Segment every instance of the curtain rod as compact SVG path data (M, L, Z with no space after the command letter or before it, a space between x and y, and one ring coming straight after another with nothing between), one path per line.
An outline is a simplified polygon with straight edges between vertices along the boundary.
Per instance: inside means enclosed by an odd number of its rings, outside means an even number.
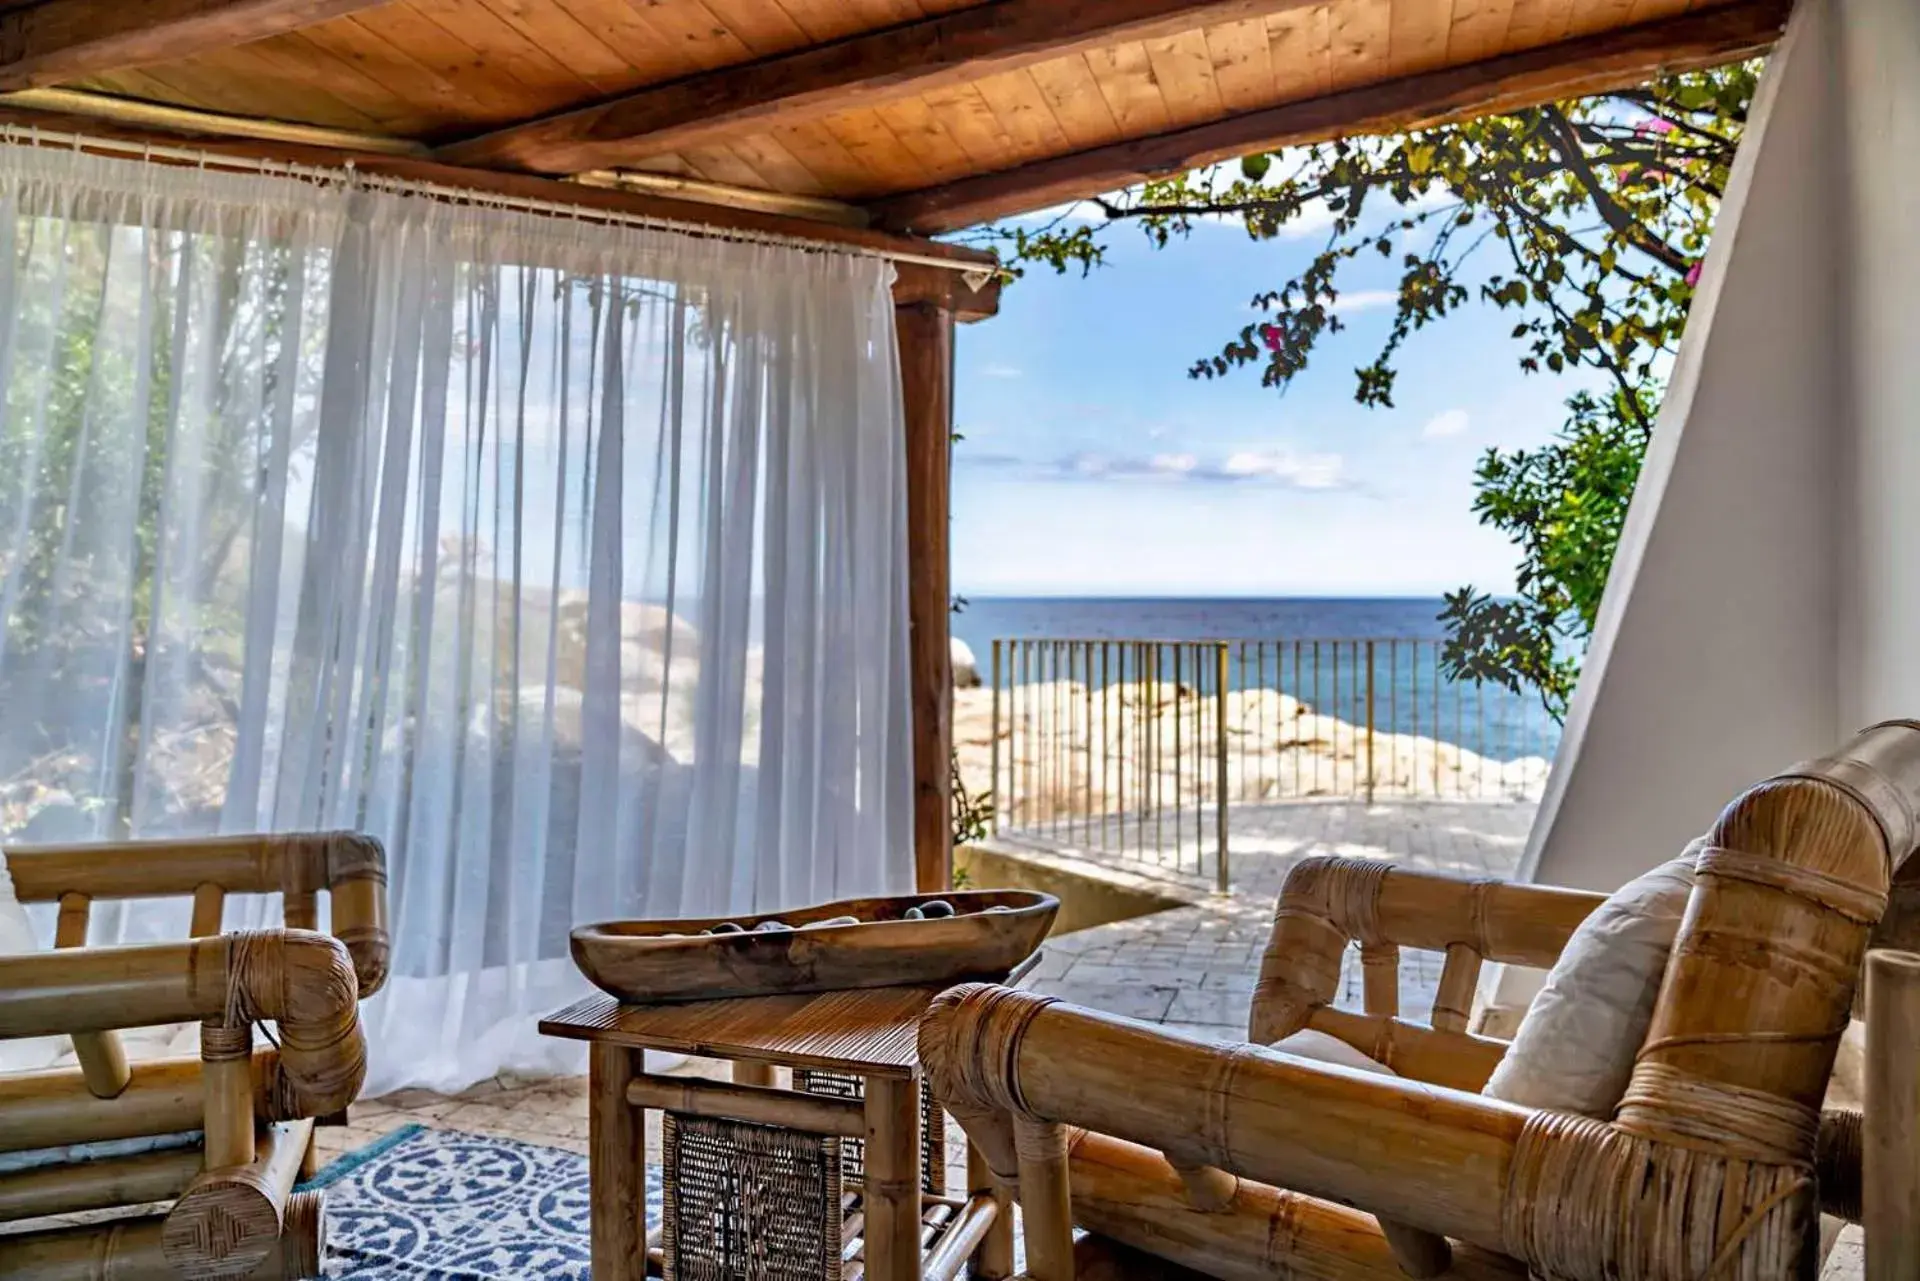
M315 183L339 183L396 194L417 195L449 203L519 211L572 220L667 231L713 239L787 247L815 253L840 252L953 271L961 275L971 288L980 289L995 273L991 267L910 251L820 240L743 228L721 227L702 222L487 191L474 188L367 173L348 160L337 167L227 154L165 143L125 140L8 122L0 125L0 143L71 150L76 153L108 152L132 158L288 178Z

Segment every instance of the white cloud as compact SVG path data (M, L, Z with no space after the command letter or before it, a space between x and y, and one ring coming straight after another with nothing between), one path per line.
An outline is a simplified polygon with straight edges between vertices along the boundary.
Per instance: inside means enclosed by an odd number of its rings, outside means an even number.
M1341 294L1336 300L1331 309L1334 313L1343 315L1390 306L1396 302L1399 296L1394 290L1352 290Z
M1081 482L1189 484L1268 484L1303 490L1331 490L1348 486L1343 457L1328 453L1300 453L1284 448L1235 450L1223 459L1210 459L1191 452L1170 452L1147 455L1114 455L1087 450L1050 461L1024 465L998 454L968 461L981 465L1025 470L1032 479Z
M1300 454L1284 449L1239 451L1229 456L1219 469L1221 478L1276 481L1303 489L1330 489L1342 485L1344 464L1339 454Z
M1004 364L990 363L981 368L979 372L982 377L997 379L1016 379L1022 376L1023 371L1016 367Z
M1466 410L1456 408L1440 413L1428 421L1422 429L1422 438L1435 439L1461 435L1469 428L1470 419Z

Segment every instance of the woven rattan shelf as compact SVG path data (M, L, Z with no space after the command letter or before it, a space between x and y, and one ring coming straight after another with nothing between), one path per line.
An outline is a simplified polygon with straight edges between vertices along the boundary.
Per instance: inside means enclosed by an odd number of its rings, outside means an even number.
M992 1281L1011 1274L1011 1216L990 1183L985 1162L970 1150L967 1196L945 1198L945 1118L922 1086L915 1047L917 1023L939 988L887 988L651 1006L620 1005L605 996L589 998L541 1023L546 1034L591 1041L590 1138L593 1274L596 1281L639 1281L651 1263L673 1281L951 1281L972 1261L974 1275ZM664 1224L655 1242L644 1237L645 1116L648 1107L663 1110ZM648 1074L647 1050L694 1053L733 1061L733 1082ZM775 1088L781 1069L792 1070L794 1089Z

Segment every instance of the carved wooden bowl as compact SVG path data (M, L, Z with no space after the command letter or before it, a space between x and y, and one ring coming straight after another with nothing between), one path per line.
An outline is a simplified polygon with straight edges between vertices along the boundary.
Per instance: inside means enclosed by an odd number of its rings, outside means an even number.
M1052 926L1060 904L1052 895L1022 890L985 890L848 900L784 912L729 918L619 921L580 926L571 933L571 952L583 975L624 1003L656 1003L875 987L955 983L972 979L1002 979L1038 948ZM952 917L914 920L905 911L941 899L956 909ZM743 927L740 933L702 934L724 919ZM755 927L775 919L797 928L765 933ZM846 916L858 917L858 924L801 927Z

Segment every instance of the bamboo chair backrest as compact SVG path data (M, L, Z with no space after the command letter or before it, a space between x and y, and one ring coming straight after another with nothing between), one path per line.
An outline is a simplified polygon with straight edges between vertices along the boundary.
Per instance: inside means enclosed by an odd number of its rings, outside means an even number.
M165 841L8 847L4 852L17 897L23 902L60 903L59 946L82 945L92 903L122 899L192 896L194 902L191 932L197 938L219 933L227 894L282 893L286 928L317 929L318 893L330 895L330 932L349 949L362 999L378 991L387 977L390 949L386 910L387 872L380 841L352 831L216 836Z
M1251 1007L1249 1039L1266 1045L1307 1027L1334 1036L1405 1076L1469 1091L1479 1091L1505 1051L1504 1041L1472 1035L1466 1029L1474 990L1484 961L1550 967L1573 929L1604 899L1602 895L1486 879L1475 880L1399 872L1379 859L1317 855L1304 860L1288 875ZM1429 1027L1400 1018L1400 954L1403 947L1446 954ZM1359 944L1362 964L1362 1013L1336 1008L1343 959L1349 944Z

